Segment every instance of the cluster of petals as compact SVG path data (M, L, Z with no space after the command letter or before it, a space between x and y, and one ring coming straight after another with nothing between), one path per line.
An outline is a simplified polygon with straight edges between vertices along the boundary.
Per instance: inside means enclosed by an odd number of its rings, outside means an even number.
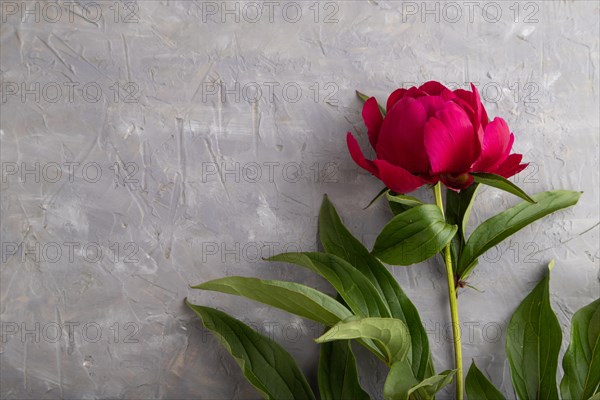
M434 184L441 180L446 186L454 190L464 189L474 182L471 173L482 172L497 174L507 178L523 170L528 164L521 164L522 154L510 154L515 139L504 119L497 117L490 122L475 85L471 85L471 91L459 89L453 91L438 82L430 81L419 87L395 90L387 100L385 117L381 112L375 98L371 97L365 102L362 112L370 143L376 154L375 160L367 160L353 135L348 131L347 143L351 156L357 164L377 177L391 190L398 193L408 193L426 184Z

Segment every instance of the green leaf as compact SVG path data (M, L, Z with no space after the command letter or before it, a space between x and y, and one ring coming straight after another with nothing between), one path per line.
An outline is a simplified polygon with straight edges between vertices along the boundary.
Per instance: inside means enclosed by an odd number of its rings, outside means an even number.
M269 261L278 261L290 263L305 267L315 272L325 278L337 291L355 314L362 317L373 316L389 317L390 313L389 309L379 293L368 279L363 274L350 264L344 260L332 254L318 253L284 253L269 258Z
M357 90L356 89L356 93L359 98L363 103L367 101L367 100L371 97L367 95L362 93Z
M564 376L560 385L561 394L563 399L578 399L585 400L596 394L600 394L600 298L577 311L572 319L570 343L564 356L562 363L564 371Z
M356 93L359 98L363 103L367 101L371 96L369 96L360 92L357 89ZM384 116L385 118L386 113L386 109L382 106L379 103L378 106L383 117Z
M315 289L298 283L234 276L214 280L192 287L196 289L211 290L245 297L265 304L270 305L300 316L323 324L327 326L331 326L353 314L343 305L331 297Z
M432 400L435 398L435 394L445 386L452 382L456 370L446 370L441 373L418 382L409 374L410 370L408 364L401 362L397 362L392 365L384 386L384 396L385 400Z
M221 311L210 308L189 303L186 298L185 303L190 308L201 318L206 328L211 331L237 362L246 378L265 398L274 400L287 399L316 399L304 376L289 353L274 341L258 333L245 324Z
M386 187L384 187L369 203L367 206L362 209L365 210L369 208L372 205L379 199L388 192L388 188Z
M377 238L372 253L377 257L388 264L399 265L409 265L426 260L441 251L457 232L457 226L447 224L439 208L431 203L414 207L394 217L383 229Z
M321 345L318 375L318 380L320 395L322 400L337 400L341 399L356 400L367 400L370 398L360 385L356 365L356 361L349 341L333 341Z
M392 365L389 372L384 385L384 400L409 400L409 391L420 382L411 374L411 367L405 360L403 361L397 362Z
M342 259L331 254L319 253L284 253L272 257L267 260L286 262L305 267L322 276L334 287L344 301L357 316L367 316L372 315L389 317L389 309L377 291L365 276L360 273L357 269ZM359 342L383 360L384 356L376 344L368 340Z
M458 231L465 239L465 234L471 211L476 193L479 186L477 183L472 183L468 188L464 189L459 192L449 189L446 192L446 216L448 223L458 225Z
M521 198L531 203L535 203L535 200L528 195L514 183L499 175L487 173L483 173L470 173L474 178L475 182L487 185L505 191Z
M390 191L388 191L386 195L390 208L394 215L400 214L408 210L413 207L424 204L420 200L414 197L395 193Z
M396 216L410 209L411 207L404 204L402 204L398 202L390 201L388 198L388 204L392 213Z
M400 320L392 318L362 318L343 321L337 324L316 340L317 343L323 343L336 340L355 339L371 339L380 344L385 351L386 362L390 365L405 358L410 348L410 335L406 324Z
M465 384L465 389L469 400L505 400L505 398L502 394L485 376L477 367L473 361L467 374Z
M404 205L410 208L425 204L423 202L415 197L406 195L398 194L392 194L389 190L386 196L388 201Z
M508 327L506 343L506 352L509 363L513 385L520 399L546 399L553 400L558 398L556 375L559 352L562 338L561 327L551 307L549 297L549 284L550 274L549 271L546 275L518 307L511 319Z
M451 383L456 372L456 370L446 370L435 376L429 377L410 389L408 393L411 398L422 400L429 400L435 398L435 394L441 390L442 388Z
M446 189L446 220L448 224L454 224L458 226L458 232L453 238L451 244L452 265L455 273L458 265L458 260L466 242L466 230L476 192L479 186L479 183L472 183L469 187L458 192L450 189Z
M508 209L485 221L474 230L467 242L459 259L457 272L460 279L466 279L472 271L476 264L477 258L491 248L521 229L535 221L553 212L576 204L582 193L574 191L557 190L537 194L532 197L537 203L522 202L515 206Z
M357 268L363 275L367 277L388 305L392 316L405 322L408 327L411 338L411 351L408 356L415 378L421 380L434 374L427 334L424 328L417 310L396 280L384 265L368 251L366 247L357 239L351 233L343 224L333 205L325 195L324 197L319 216L319 236L325 251L342 258Z

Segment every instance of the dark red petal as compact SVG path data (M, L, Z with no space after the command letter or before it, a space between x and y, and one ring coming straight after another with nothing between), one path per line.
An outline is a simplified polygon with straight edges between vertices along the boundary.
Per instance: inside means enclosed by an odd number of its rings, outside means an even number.
M436 117L429 120L425 126L424 141L426 150L430 160L432 173L459 174L469 171L472 164L479 156L481 149L478 137L466 112L456 104L448 101L446 108L437 112Z
M408 89L404 97L408 97L417 98L422 96L426 96L429 95L425 92L416 87L413 86Z
M453 99L453 101L466 111L474 124L474 126L478 123L479 123L474 110L473 111L472 104L471 104L462 99L457 96Z
M419 90L426 92L429 96L433 96L438 97L446 101L455 99L456 95L452 91L442 84L436 81L428 81L419 87Z
M447 102L442 98L438 96L423 96L415 99L422 104L426 112L427 119L431 118L435 116L437 112L443 109L447 106Z
M520 172L526 168L530 163L520 164L523 156L515 153L508 156L506 159L498 168L494 173L502 176L508 178Z
M486 114L485 126L482 121L483 117L483 113L485 110L481 101L479 93L476 87L471 82L471 87L473 95L472 98L472 107L475 111L477 117L477 124L474 123L474 128L478 129L480 124L486 127L487 123L487 116Z
M377 169L376 165L371 161L366 159L357 141L349 131L347 134L347 145L351 156L355 163L364 169L376 176L378 176Z
M497 117L486 126L483 141L481 155L473 167L473 171L480 172L489 172L496 169L508 156L514 140L514 136L510 132L509 128L505 121L501 118Z
M442 92L450 90L447 87L440 83L436 81L428 81L419 87L419 89L425 92L430 95L440 95Z
M396 103L398 101L402 98L403 98L407 91L407 89L400 88L392 92L388 98L386 105L386 112L387 114Z
M428 93L424 91L420 90L421 89L416 87L412 87L408 89L401 88L394 91L388 98L386 105L386 113L388 113L398 101L405 97L417 98L428 95Z
M383 117L379 108L377 101L374 97L370 97L365 103L363 107L362 114L363 119L368 130L368 134L370 143L373 148L375 148L380 128L383 121Z
M472 107L473 102L472 101L473 93L467 90L461 89L457 89L453 91L457 98L461 100L465 103L469 105L469 107Z
M429 170L429 162L423 142L423 130L427 119L426 110L420 102L410 97L405 96L395 104L387 115L382 124L376 148L377 158L387 160L392 164L400 166L409 171L416 174L426 174Z
M451 175L447 175L445 174L440 176L440 179L444 185L453 190L456 191L469 187L474 181L474 177L469 173L465 173L457 176Z
M389 189L395 192L404 194L412 191L429 182L428 181L412 174L403 168L392 164L384 160L377 159L374 162L379 170L380 178Z
M471 85L473 92L461 89L456 89L453 93L458 97L454 100L466 110L473 112L472 113L473 120L475 125L480 124L485 128L488 123L488 116L484 106L481 101L477 88L472 84Z

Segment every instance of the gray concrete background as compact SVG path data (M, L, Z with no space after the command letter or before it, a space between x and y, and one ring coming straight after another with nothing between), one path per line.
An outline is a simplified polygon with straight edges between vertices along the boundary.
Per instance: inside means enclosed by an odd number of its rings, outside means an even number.
M533 165L513 179L530 193L559 188L585 191L579 205L532 225L485 255L470 282L485 293L465 289L460 296L465 366L473 359L509 397L513 397L504 349L504 335L511 313L540 278L549 259L557 259L551 282L552 304L564 329L563 353L567 342L569 321L574 311L599 296L599 113L599 2L591 1L413 3L408 1L362 1L336 2L286 2L258 3L182 1L82 2L2 2L1 49L2 264L1 273L1 397L9 399L197 398L201 399L258 398L233 361L182 304L183 297L222 309L268 333L290 350L314 383L318 349L311 341L319 333L318 326L267 307L230 296L195 292L187 286L226 275L257 276L298 281L331 291L324 282L309 273L284 265L267 265L259 257L288 250L316 250L316 216L323 194L328 193L352 231L369 245L391 214L384 203L362 210L382 185L352 163L345 146L345 132L354 131L366 150L367 141L355 88L384 100L394 88L435 79L457 88L477 81L491 116L504 116L516 137L515 148ZM452 367L444 277L439 258L392 272L418 307L429 334L437 370ZM472 219L475 224L518 201L510 195L487 188L481 191ZM359 349L365 387L379 398L386 371ZM432 200L423 189L416 195Z

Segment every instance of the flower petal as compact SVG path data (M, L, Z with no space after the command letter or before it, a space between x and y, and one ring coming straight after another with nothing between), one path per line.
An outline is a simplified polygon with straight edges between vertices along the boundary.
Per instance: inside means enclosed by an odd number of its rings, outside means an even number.
M424 143L431 165L432 174L461 174L469 171L472 164L479 156L481 149L481 144L467 113L454 102L447 102L447 107L436 113L436 117L430 119L424 127Z
M388 114L391 109L399 100L403 98L407 91L407 89L401 88L400 88L392 92L388 98L386 105L386 114L387 112Z
M480 172L488 172L496 169L508 156L514 140L514 135L512 135L506 122L501 118L497 117L486 126L483 139L481 155L473 167L473 171Z
M457 97L455 100L463 108L471 113L473 124L477 129L480 124L485 129L489 119L486 111L481 101L479 93L476 87L472 83L471 85L472 91L458 89L453 92Z
M487 113L486 112L481 101L479 93L475 85L471 83L471 87L473 95L472 98L472 106L478 119L477 120L477 124L473 124L476 129L478 129L481 123L484 127L487 125L488 121Z
M423 143L423 131L427 118L426 108L416 99L406 96L395 104L387 115L382 124L376 149L378 159L382 159L386 160L392 164L400 166L412 173L419 174L426 174L429 170L429 161Z
M506 159L498 168L494 173L502 176L508 178L520 172L526 168L530 163L520 164L523 156L515 153L508 156Z
M448 88L439 82L435 81L428 81L419 87L419 89L425 92L431 96L439 96L447 92L452 93Z
M474 182L474 178L470 173L465 173L457 176L453 175L441 175L440 179L444 185L453 190L456 191L467 188L469 186Z
M386 105L386 113L388 113L398 101L405 97L417 98L429 95L424 91L423 91L418 88L413 86L408 89L401 88L394 91L388 98Z
M418 101L422 104L426 112L427 119L435 116L437 112L445 108L447 103L442 97L436 96L423 96L416 99Z
M357 141L349 131L347 134L347 145L351 156L355 163L364 169L368 171L374 175L378 177L377 168L373 162L366 159Z
M377 142L377 139L381 125L383 121L383 117L379 108L377 101L374 97L370 97L365 103L363 107L362 114L363 119L368 130L368 134L371 145L374 149Z
M429 182L422 178L414 175L405 169L399 166L393 165L384 160L378 159L374 161L379 172L380 178L389 189L395 192L404 194L412 191Z

